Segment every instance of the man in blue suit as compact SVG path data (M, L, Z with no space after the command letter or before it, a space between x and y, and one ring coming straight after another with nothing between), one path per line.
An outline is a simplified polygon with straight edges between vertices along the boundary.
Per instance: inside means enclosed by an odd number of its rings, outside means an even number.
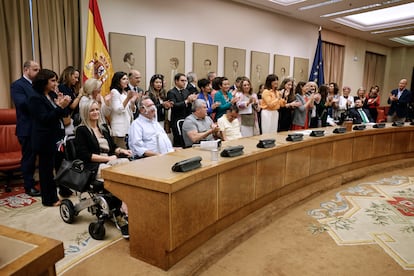
M405 122L407 115L409 102L410 104L412 100L412 95L410 91L406 89L407 83L407 79L401 79L399 83L399 88L392 90L390 96L387 103L391 105L389 111L387 115L387 122L393 122L397 121L400 122Z
M11 95L15 105L17 118L16 131L16 135L21 145L22 151L21 168L24 180L24 186L26 194L33 196L40 196L40 192L35 187L35 182L34 177L36 157L32 150L31 141L31 131L32 125L28 105L28 99L32 96L37 94L32 87L32 81L40 70L40 67L38 63L34 61L26 61L23 66L23 76L11 84Z

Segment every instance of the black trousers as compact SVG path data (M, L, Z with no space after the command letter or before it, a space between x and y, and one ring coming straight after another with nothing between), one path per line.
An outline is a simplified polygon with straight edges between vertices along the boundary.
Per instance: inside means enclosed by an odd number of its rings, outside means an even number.
M56 185L54 179L55 154L53 150L52 151L38 152L39 160L39 172L40 184L41 190L42 204L46 206L51 206L59 200L57 193Z
M24 184L25 191L29 192L35 185L34 175L35 171L36 155L33 151L31 145L31 137L29 136L19 136L18 139L21 146L22 151L21 168Z

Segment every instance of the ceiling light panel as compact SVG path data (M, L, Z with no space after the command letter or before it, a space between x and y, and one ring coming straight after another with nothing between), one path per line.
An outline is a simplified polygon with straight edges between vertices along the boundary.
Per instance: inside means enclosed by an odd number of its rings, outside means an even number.
M319 8L320 7L329 5L337 3L342 2L342 0L330 0L328 1L327 1L311 5L301 7L297 10L304 11L302 10L307 10L315 8Z
M305 0L269 0L269 2L270 2L281 5L286 6L287 6L303 2L307 1Z
M414 3L405 4L376 10L343 17L339 18L331 19L331 20L350 27L363 31L369 31L394 27L411 24L414 24Z
M414 19L414 3L407 4L386 8L357 14L344 17L344 19L357 23L364 26L371 26L381 24L394 22L398 21L405 20L412 18Z

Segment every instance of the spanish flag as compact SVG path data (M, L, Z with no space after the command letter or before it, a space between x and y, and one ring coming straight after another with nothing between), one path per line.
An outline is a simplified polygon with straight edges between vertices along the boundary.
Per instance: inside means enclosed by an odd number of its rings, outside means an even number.
M101 80L103 83L101 92L103 96L110 92L110 86L113 73L113 68L110 56L108 50L97 0L89 0L88 26L87 29L86 46L84 63L83 74L83 81L85 81L89 78L95 78Z

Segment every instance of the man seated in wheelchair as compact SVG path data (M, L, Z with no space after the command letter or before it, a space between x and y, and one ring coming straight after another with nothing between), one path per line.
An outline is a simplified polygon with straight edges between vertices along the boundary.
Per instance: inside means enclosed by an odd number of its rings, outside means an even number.
M96 172L96 180L103 182L101 175L101 169L129 161L127 157L131 157L132 155L131 151L118 147L111 136L108 126L104 123L103 116L101 116L100 105L96 100L90 100L90 101L80 106L80 110L81 124L76 128L75 135L75 139L76 157L84 162L86 168L93 172ZM116 225L121 231L124 238L129 238L127 218L127 206L123 203L115 214L115 219ZM121 214L124 213L125 217Z

